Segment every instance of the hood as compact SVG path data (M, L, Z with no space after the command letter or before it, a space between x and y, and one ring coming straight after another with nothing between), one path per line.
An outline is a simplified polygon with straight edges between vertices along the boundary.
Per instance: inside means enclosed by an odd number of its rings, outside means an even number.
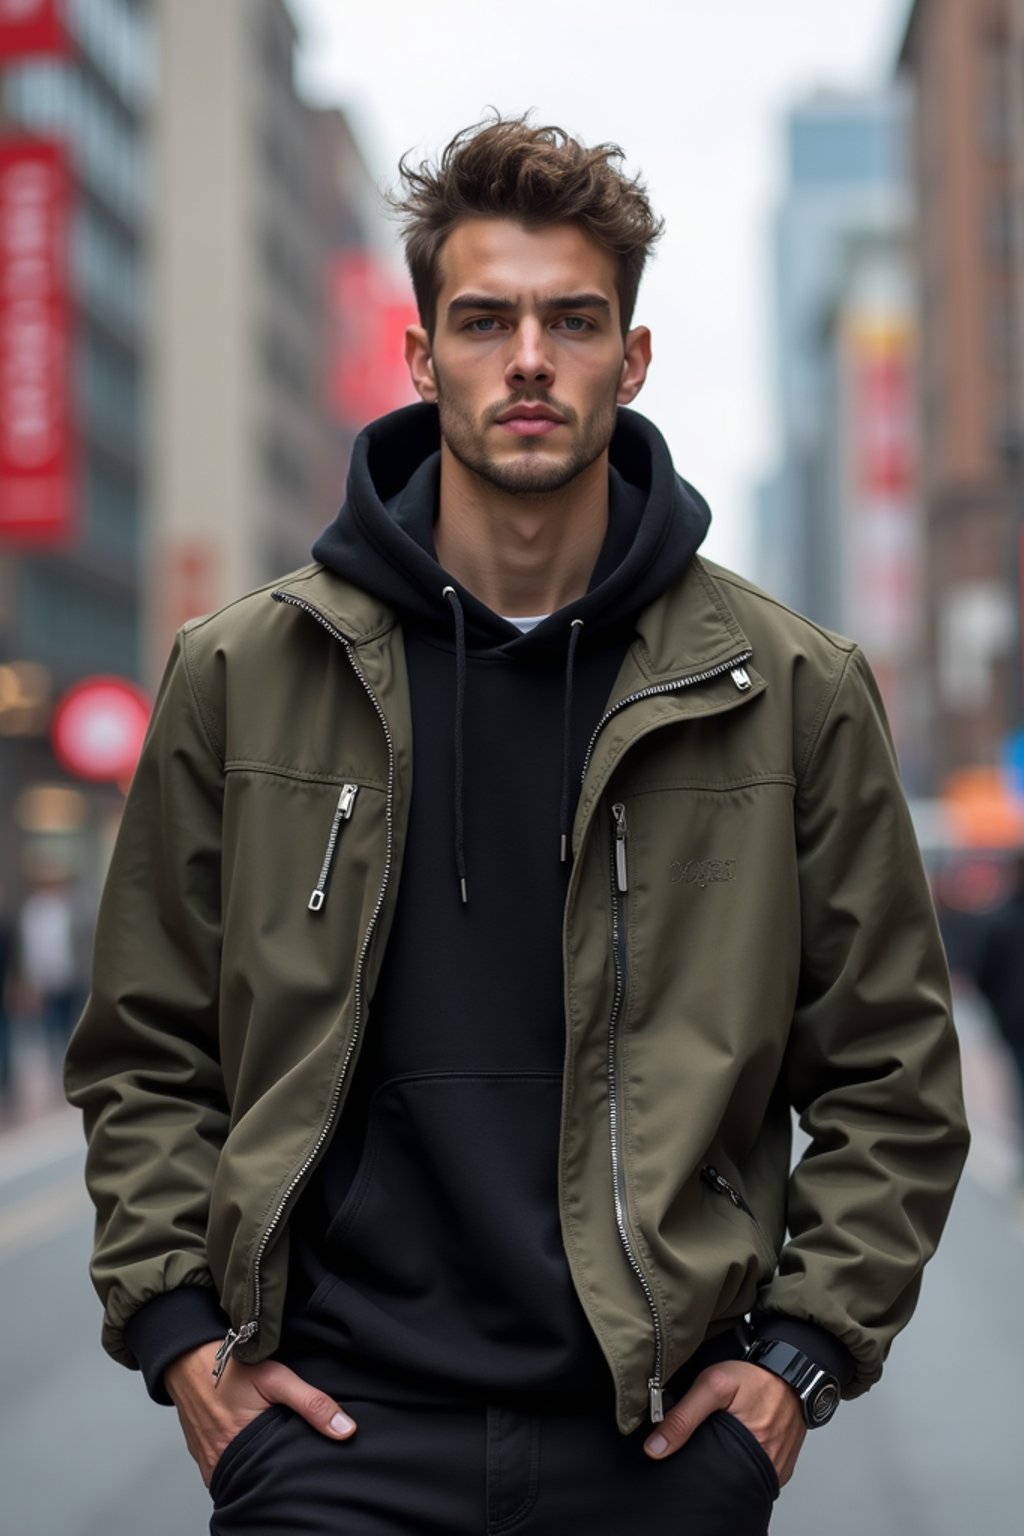
M667 445L658 430L640 414L620 408L610 450L609 527L587 592L526 634L495 613L443 570L436 557L432 530L437 513L440 470L440 419L436 407L418 403L371 422L354 443L345 501L336 518L313 546L313 558L394 609L404 621L452 639L452 615L442 590L454 586L463 612L468 649L498 649L515 655L551 651L564 655L566 624L580 618L582 644L634 617L680 575L704 539L710 520L710 509L697 491L675 473Z

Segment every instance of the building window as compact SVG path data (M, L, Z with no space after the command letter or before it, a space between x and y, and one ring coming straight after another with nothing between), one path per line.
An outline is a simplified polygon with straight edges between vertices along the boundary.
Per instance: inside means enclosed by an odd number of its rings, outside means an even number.
M991 202L988 209L986 221L986 246L989 257L997 264L1002 265L1007 264L1013 257L1016 245L1016 219L1013 206L1008 197L1000 195Z
M116 600L108 590L97 590L86 584L75 572L60 563L25 560L22 575L22 633L19 639L27 655L52 667L59 676L71 678L93 670L131 677L138 676L138 626L135 606L131 599Z
M997 298L990 303L987 319L987 353L990 363L996 371L1005 372L1015 367L1017 350L1017 330L1013 308L1007 299Z
M984 50L980 63L980 82L979 105L981 116L982 143L990 158L1001 160L1010 154L1013 143L1013 117L1011 87L1011 53L1005 42L991 42Z
M33 61L10 69L6 97L9 112L16 120L37 131L58 133L67 139L78 166L92 186L123 216L133 223L144 206L147 182L139 132L135 120L91 79L61 62Z
M84 470L85 519L90 544L96 552L110 557L120 570L133 572L138 563L140 521L136 480L134 474L93 452L87 455Z
M309 472L293 448L278 435L271 435L264 441L262 458L267 485L273 496L312 506L312 488Z
M137 367L133 358L90 326L85 326L81 334L77 358L77 395L79 416L104 440L121 452L134 457L137 452L142 422L141 393Z
M71 29L82 48L125 101L137 107L145 107L152 99L155 83L155 47L151 20L147 7L127 0L70 0L68 15Z
M81 199L76 207L72 232L72 262L77 290L90 306L120 326L134 333L141 320L139 285L139 260L136 247L116 223L86 199Z

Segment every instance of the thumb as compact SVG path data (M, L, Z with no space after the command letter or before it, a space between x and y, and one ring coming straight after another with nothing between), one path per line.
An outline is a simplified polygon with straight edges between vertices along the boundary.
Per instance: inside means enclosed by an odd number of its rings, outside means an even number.
M269 1361L255 1368L259 1373L255 1383L268 1402L281 1404L288 1407L322 1434L331 1439L346 1439L356 1431L356 1424L333 1399L304 1380L281 1362Z
M720 1368L712 1367L701 1373L687 1392L669 1412L655 1434L651 1435L645 1442L644 1449L649 1456L658 1459L676 1452L687 1442L698 1427L711 1413L727 1407L735 1395L735 1385Z

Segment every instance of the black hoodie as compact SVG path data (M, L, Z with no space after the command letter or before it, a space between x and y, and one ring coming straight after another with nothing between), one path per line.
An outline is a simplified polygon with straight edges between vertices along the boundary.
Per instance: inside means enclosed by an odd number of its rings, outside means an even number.
M635 616L679 575L704 537L710 516L703 500L674 473L664 440L642 416L621 411L611 449L609 528L586 595L524 634L454 581L437 563L433 540L440 471L438 416L434 407L414 406L376 422L356 441L345 506L314 548L314 558L394 608L401 619L410 681L414 760L410 824L394 919L359 1061L336 1136L294 1211L291 1276L280 1357L343 1402L359 1395L445 1402L477 1398L611 1395L611 1379L572 1287L559 1233L557 1169L564 1031L561 930L568 866L561 858L561 835L571 824L585 753L633 633Z

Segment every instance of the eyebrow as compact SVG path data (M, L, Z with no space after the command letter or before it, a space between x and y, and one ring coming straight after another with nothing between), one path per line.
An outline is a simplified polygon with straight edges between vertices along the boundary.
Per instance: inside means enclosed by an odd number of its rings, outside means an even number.
M509 297L470 293L455 297L448 305L448 313L454 313L471 310L482 310L487 312L506 313L519 308L518 301ZM584 309L598 310L610 314L612 309L609 300L600 294L587 292L577 294L557 295L542 299L539 306L543 309L573 310Z

